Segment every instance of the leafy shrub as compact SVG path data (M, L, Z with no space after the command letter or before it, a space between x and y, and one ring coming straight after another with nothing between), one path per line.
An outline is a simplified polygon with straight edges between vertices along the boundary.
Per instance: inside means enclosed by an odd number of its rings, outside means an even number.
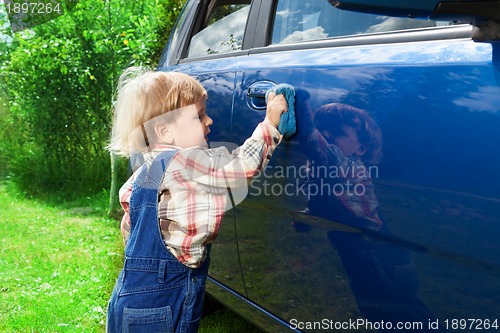
M112 0L103 1L81 0L72 10L52 21L15 34L5 31L0 42L0 90L0 101L2 105L0 109L0 161L2 165L1 176L14 180L28 193L63 191L66 195L98 192L110 185L110 158L104 148L109 135L113 95L118 76L127 67L134 65L154 67L159 57L181 5L182 0L148 0L140 1ZM4 23L0 29L8 29Z

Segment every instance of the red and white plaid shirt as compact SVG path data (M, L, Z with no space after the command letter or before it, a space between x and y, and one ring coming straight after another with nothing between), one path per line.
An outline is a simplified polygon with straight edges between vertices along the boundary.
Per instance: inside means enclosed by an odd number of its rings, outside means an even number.
M248 179L255 175L267 165L275 149L280 142L282 137L278 130L269 124L262 122L257 127L250 138L231 154L223 147L212 149L197 147L185 149L171 146L156 147L144 155L145 163L151 163L158 154L166 150L176 150L168 165L160 187L160 194L158 206L158 212L160 228L164 242L172 253L180 262L189 267L196 268L202 263L205 257L206 245L210 243L216 238L224 212L232 207L227 188L233 189L232 193L233 199L237 203L243 199L247 192ZM130 231L129 203L133 185L137 172L135 172L121 188L119 194L121 204L125 212L121 224L121 228L125 243L129 239Z

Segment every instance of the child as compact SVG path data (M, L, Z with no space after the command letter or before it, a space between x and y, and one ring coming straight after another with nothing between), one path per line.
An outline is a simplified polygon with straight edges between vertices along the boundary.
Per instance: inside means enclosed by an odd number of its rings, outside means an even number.
M145 161L120 190L120 200L125 212L121 225L122 232L126 243L124 266L118 279L109 303L107 321L107 332L196 332L200 321L206 278L208 273L210 244L216 238L224 212L230 207L227 188L245 187L248 180L266 166L274 150L281 141L281 135L277 129L281 114L287 111L286 99L281 95L269 95L265 119L257 127L250 138L231 155L225 148L208 149L206 139L213 121L206 112L207 93L198 81L185 74L174 72L148 72L133 76L134 70L127 70L120 79L111 139L109 150L127 156L142 152Z

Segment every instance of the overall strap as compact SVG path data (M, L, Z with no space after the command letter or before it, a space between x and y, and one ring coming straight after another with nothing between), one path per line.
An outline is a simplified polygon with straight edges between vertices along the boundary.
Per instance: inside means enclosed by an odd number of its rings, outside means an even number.
M172 157L177 151L175 150L171 150L160 153L152 162L147 162L140 168L139 173L134 183L134 188L137 187L143 189L158 190L169 162Z
M147 162L140 168L139 173L135 180L130 199L130 220L131 226L130 235L125 250L126 257L157 258L163 258L170 257L161 235L158 216L158 204L159 188L171 158L177 152L174 150L162 152L151 162Z

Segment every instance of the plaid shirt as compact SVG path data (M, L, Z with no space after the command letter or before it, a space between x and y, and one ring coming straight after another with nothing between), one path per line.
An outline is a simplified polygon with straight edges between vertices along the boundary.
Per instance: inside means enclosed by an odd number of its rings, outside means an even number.
M166 150L176 150L169 163L160 186L160 193L158 207L159 224L164 242L175 257L186 266L194 268L198 267L204 260L206 245L210 243L216 238L224 212L233 207L227 189L232 188L231 195L236 204L243 200L247 193L248 180L265 167L282 137L278 130L263 121L257 127L250 138L231 154L223 147L212 149L197 147L185 149L171 146L156 147L144 155L145 163L151 163L158 154ZM121 188L119 194L121 204L125 212L121 224L121 230L126 244L129 237L130 231L129 203L133 185L137 172L135 172Z

